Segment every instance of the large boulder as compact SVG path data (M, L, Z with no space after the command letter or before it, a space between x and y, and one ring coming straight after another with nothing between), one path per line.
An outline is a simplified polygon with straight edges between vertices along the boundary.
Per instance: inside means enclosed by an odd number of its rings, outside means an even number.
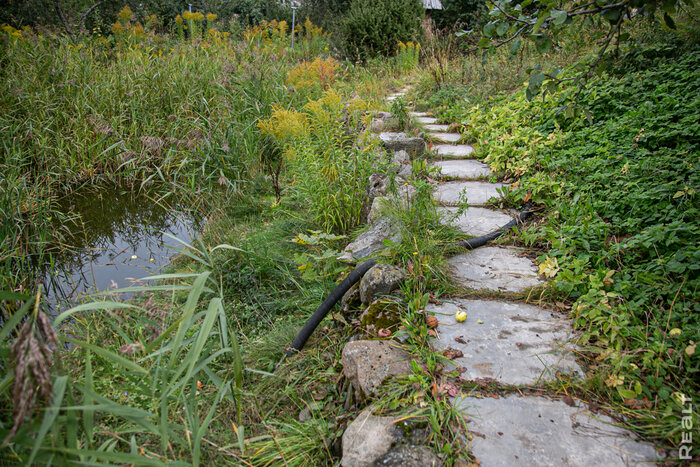
M399 287L401 282L406 279L405 273L399 268L395 266L387 264L377 264L370 269L362 278L360 284L360 296L362 303L369 304L381 294L387 294Z
M373 225L371 229L358 236L356 240L345 247L344 254L337 258L341 261L351 262L363 259L377 252L386 248L382 242L387 239L394 243L399 243L402 238L400 224L395 219L388 217L382 217Z
M425 152L425 141L419 137L409 137L404 133L385 132L380 133L379 137L384 147L390 151L399 151L404 150L409 154L415 157L419 156Z
M360 340L347 343L343 349L342 357L343 373L350 381L357 393L363 396L368 396L375 393L380 384L387 378L402 374L409 374L412 370L411 359L409 354L397 347L397 344L391 341L379 341Z

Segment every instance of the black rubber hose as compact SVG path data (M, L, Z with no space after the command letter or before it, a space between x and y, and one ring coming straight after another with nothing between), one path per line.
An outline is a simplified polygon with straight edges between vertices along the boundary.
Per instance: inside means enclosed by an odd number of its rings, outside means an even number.
M297 335L286 353L288 355L292 354L302 349L309 337L331 309L354 284L358 282L371 267L375 265L376 262L373 258L357 266L330 294L315 311Z
M358 282L371 267L376 263L373 258L357 266L330 294L315 311L297 335L285 354L288 356L301 350L312 333L332 308L354 284ZM519 214L506 225L488 234L453 244L454 245L469 249L473 249L482 246L498 237L526 219L531 215L531 211L526 211Z

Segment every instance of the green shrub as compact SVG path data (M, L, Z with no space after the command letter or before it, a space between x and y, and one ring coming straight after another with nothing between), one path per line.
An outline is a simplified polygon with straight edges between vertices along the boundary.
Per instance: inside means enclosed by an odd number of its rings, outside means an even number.
M423 9L420 0L389 0L378 2L371 0L353 0L348 13L341 27L342 47L346 56L354 60L365 60L379 55L388 56L395 54L398 43L414 40L420 35L421 21L423 17Z

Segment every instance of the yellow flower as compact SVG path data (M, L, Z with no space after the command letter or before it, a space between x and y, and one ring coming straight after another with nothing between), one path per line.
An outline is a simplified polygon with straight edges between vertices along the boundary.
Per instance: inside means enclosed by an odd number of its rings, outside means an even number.
M175 22L180 25L182 25L183 24L183 20L181 16L181 15L178 14L175 19Z
M206 16L207 21L212 22L213 22L217 19L217 15L212 13L208 13Z
M125 5L123 9L119 12L117 16L120 22L124 23L129 21L133 18L133 14L129 6Z

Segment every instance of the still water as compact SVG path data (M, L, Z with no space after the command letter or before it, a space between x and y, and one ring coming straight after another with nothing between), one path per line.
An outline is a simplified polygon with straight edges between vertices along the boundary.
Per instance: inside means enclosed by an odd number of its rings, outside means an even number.
M187 211L176 205L168 205L164 202L156 202L154 198L144 193L137 193L129 187L111 186L97 189L91 187L77 191L60 203L62 212L71 219L55 226L64 231L68 243L59 254L54 256L52 272L46 272L44 281L50 304L59 308L63 308L77 301L80 297L91 293L135 285L139 279L158 273L176 253L172 248L184 246L177 239L190 243L199 229L199 225Z

